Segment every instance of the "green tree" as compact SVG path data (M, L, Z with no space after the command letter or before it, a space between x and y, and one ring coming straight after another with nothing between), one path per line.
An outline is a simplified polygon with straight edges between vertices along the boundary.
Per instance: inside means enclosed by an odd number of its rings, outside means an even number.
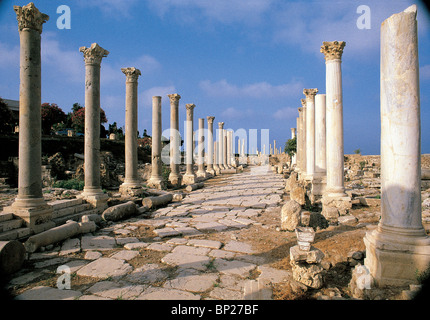
M288 140L285 145L284 152L289 155L290 159L290 166L291 168L292 157L296 154L297 150L297 141L296 137L293 138Z
M14 125L13 120L13 116L12 112L4 101L0 98L0 133L12 133L13 127Z
M109 131L108 129L109 134L113 133L117 135L117 137L119 140L123 140L125 138L123 130L120 126L118 129L116 121L111 124L109 124Z
M75 130L77 132L84 133L85 127L85 107L80 106L79 104L75 103L73 106L72 110L71 119L72 126ZM103 109L101 107L100 109L100 124L107 123L108 119L107 121L106 115Z

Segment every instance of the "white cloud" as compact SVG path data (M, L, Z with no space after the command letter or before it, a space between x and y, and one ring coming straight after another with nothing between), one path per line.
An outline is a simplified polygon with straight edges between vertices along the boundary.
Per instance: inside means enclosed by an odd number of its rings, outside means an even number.
M156 11L161 16L169 15L169 18L173 11L175 17L185 22L191 22L195 21L196 17L201 18L208 19L224 23L242 22L248 24L261 22L262 14L268 11L272 4L273 0L249 0L245 1L241 0L218 0L214 1L210 0L159 0L155 1L149 0L148 3L149 7Z
M123 1L113 0L90 0L92 1L84 0L78 0L78 4L83 7L97 7L104 13L117 18L117 19L121 19L124 17L130 17L130 12L135 5L140 2L137 0L127 0Z
M162 102L163 104L163 100L168 101L169 105L170 103L170 99L166 96L169 94L176 93L176 88L173 86L160 86L156 87L153 87L148 89L144 91L139 94L139 103L142 103L143 107L148 108L152 108L152 97L155 96L161 96L162 98Z
M18 68L19 70L20 58L20 50L19 46L11 46L5 43L0 42L0 68Z
M298 115L298 113L297 108L286 107L284 108L279 109L273 114L273 118L277 120L284 120L296 118Z
M229 83L224 79L217 82L212 82L209 80L200 81L200 88L207 94L211 96L234 97L250 97L257 98L270 97L272 98L290 96L295 94L299 91L303 90L303 83L296 81L287 84L275 85L266 82L262 82L245 85L241 87Z

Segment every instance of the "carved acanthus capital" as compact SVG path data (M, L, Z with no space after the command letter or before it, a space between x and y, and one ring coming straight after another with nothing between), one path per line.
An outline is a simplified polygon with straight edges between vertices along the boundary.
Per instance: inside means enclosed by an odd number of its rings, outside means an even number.
M213 124L214 120L215 120L215 117L213 116L207 116L207 120L209 124Z
M223 129L224 123L225 122L220 122L218 123L219 129Z
M134 67L129 67L127 68L121 68L121 70L126 76L126 81L129 82L136 82L138 81L138 77L141 76L141 71L138 69Z
M299 115L303 112L303 108L301 107L298 108L299 116L301 116Z
M307 107L306 106L306 99L301 99L301 103L303 108Z
M49 16L45 14L40 12L35 6L33 2L32 2L27 5L22 7L20 6L14 6L14 10L17 16L18 26L20 32L26 28L32 29L42 33L43 22L44 23L49 20Z
M342 56L344 48L346 44L344 41L338 41L326 42L324 41L320 51L324 54L325 58L326 61L339 59L340 60Z
M195 104L186 104L187 116L187 118L192 118L193 116L193 111L195 107Z
M304 88L303 93L306 97L306 100L313 101L314 101L315 97L315 96L318 92L318 89L314 88L315 89L305 89Z
M166 95L168 96L170 100L170 104L172 105L176 104L176 105L178 104L180 99L181 99L181 96L180 95L175 93L176 94L170 94Z
M93 43L89 48L85 47L80 47L79 51L83 53L84 54L84 58L85 64L95 64L100 65L103 57L107 57L109 53L110 52L106 50L101 47L96 43Z

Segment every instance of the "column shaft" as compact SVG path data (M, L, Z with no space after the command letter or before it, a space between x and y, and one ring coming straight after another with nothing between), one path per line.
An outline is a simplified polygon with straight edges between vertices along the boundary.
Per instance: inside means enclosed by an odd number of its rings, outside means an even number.
M161 96L154 96L152 99L152 171L151 176L147 184L154 188L163 188L162 181L162 172L161 149L161 135L162 129L161 106Z
M192 104L186 104L187 115L186 120L186 173L183 178L183 184L193 184L196 180L196 176L194 172L193 163L193 153L194 149L193 132L193 111L196 105Z
M181 141L179 129L179 101L181 97L179 94L169 94L170 104L170 169L169 180L173 186L177 186L181 184L182 178L180 171L181 156L180 151L180 147Z
M326 94L317 94L315 97L315 140L315 175L324 176L326 172Z
M213 125L215 117L209 116L207 117L208 127L208 134L207 149L208 147L207 154L207 172L213 175L215 175L214 162L214 142L213 129Z
M207 174L205 170L204 157L204 118L199 118L198 123L199 124L198 131L198 166L197 177L207 178Z

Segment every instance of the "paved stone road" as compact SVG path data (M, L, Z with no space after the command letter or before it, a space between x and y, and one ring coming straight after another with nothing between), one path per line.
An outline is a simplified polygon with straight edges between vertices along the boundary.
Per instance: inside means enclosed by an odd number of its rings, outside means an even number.
M289 272L268 267L264 260L257 256L258 252L250 243L246 243L235 237L232 232L257 225L255 218L265 214L266 210L280 205L284 188L284 180L281 175L275 174L263 167L252 167L239 174L222 176L217 183L208 183L205 188L192 192L181 202L173 203L167 207L158 209L152 219L136 217L111 225L96 232L65 241L61 246L49 251L32 254L29 259L33 264L33 269L22 270L11 280L10 285L22 285L43 278L56 267L62 265L69 267L72 275L94 279L90 285L79 291L73 289L73 282L76 276L71 277L72 290L59 290L55 285L34 287L20 294L16 299L77 299L81 300L104 299L144 300L183 299L189 300L196 299L236 300L243 299L244 286L249 285L251 273L257 271L258 279L274 282L280 282L291 276ZM133 262L147 252L156 252L161 258L155 263L145 263L133 268ZM155 228L156 237L145 241L133 235L140 228ZM264 298L270 299L272 290L264 290ZM219 237L222 233L232 233L225 237ZM222 242L215 239L229 239ZM53 275L53 279L58 279L58 275Z

